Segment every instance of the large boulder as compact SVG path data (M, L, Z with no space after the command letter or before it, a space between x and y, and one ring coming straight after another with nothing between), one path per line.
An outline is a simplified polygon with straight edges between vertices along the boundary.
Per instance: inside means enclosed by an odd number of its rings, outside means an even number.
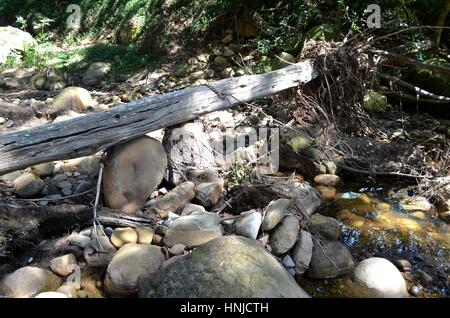
M166 233L163 241L164 245L171 247L177 244L184 244L186 247L191 248L207 243L209 241L222 235L223 230L221 224L220 225L221 219L216 213L204 212L195 212L189 215L181 217L172 222Z
M312 278L330 278L349 273L354 265L354 261L350 252L341 242L329 242L319 243L318 241L314 241L313 252L309 268L306 274Z
M19 29L9 26L7 27L0 27L0 64L4 64L6 61L9 54L14 50L22 52L28 47L36 44L36 42L30 34Z
M395 298L404 297L407 295L407 289L405 280L398 269L391 262L386 259L377 257L374 257L363 260L352 270L351 277L353 281L361 285L374 291L377 297Z
M158 270L165 259L160 247L152 245L129 243L124 246L115 254L107 268L105 279L105 288L109 295L116 296L129 296L137 293L137 280L140 275L153 273Z
M90 94L86 89L78 87L67 87L58 94L54 99L53 104L57 111L64 111L71 110L79 112L84 111L94 106L94 102Z
M213 240L198 248L188 255L179 258L166 266L156 273L142 276L138 281L140 297L155 298L153 297L176 298L273 298L277 297L290 298L305 298L310 296L301 288L278 261L255 240L236 236L227 236Z
M105 163L105 167L103 180L105 201L108 207L121 210L127 213L133 213L143 208L147 200L163 179L167 165L167 157L163 147L158 140L144 136L123 144L115 146L109 154Z
M4 278L0 283L0 294L12 298L32 298L43 292L55 290L62 284L61 278L54 274L49 270L36 267L27 266L19 269Z
M170 130L164 135L163 144L169 158L169 163L166 178L168 181L177 185L187 178L187 173L189 169L198 170L204 170L215 166L214 152L209 143L208 136L205 132L205 128L201 122L193 122L191 123L187 123L180 127Z

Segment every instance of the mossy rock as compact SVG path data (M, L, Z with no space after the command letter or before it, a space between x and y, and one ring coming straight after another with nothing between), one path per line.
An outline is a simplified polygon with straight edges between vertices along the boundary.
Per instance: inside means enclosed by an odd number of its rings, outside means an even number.
M363 106L365 110L372 112L378 113L383 112L386 110L387 104L387 97L384 95L378 92L374 91L369 91L365 94L364 99L364 101Z
M450 74L448 73L436 71L422 67L417 67L413 72L410 77L410 82L419 87L435 94L445 96L450 96ZM443 59L439 58L434 58L424 61L425 64L440 66L450 67L450 63Z

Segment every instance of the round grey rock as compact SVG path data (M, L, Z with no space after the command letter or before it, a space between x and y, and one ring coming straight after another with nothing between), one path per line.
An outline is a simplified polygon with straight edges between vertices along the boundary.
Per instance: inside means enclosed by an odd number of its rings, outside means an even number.
M270 238L269 243L272 248L272 252L276 255L280 255L288 252L295 244L297 239L297 235L299 230L299 222L298 218L292 215L287 215L283 220L274 230Z
M377 257L373 257L364 260L355 267L351 275L352 280L361 285L370 289L374 290L378 297L395 298L405 297L407 294L406 282L398 269L391 262L386 259Z

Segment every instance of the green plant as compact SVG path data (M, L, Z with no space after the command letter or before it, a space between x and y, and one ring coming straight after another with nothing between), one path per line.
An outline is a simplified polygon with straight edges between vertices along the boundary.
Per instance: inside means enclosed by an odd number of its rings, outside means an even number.
M239 161L234 161L230 166L224 173L225 178L227 182L227 187L230 189L238 185L243 182L252 182L255 178L255 174L253 168L247 164L243 163Z
M42 43L46 41L47 41L48 37L46 30L51 24L52 23L56 20L45 17L40 17L37 22L34 26L35 29L38 30L38 33L36 37L38 42Z
M25 31L27 27L27 23L26 19L25 19L21 16L17 16L16 19L16 23L20 25L20 29L24 31Z
M3 66L4 69L7 69L12 68L16 66L20 60L20 55L15 51L11 51L8 55Z

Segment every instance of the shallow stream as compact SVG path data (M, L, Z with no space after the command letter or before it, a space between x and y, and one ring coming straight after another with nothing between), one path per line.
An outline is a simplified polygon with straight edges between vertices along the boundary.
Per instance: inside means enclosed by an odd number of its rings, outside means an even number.
M341 222L341 231L342 239L358 262L366 258L376 256L386 258L393 262L400 259L408 260L412 265L411 272L403 274L409 286L419 286L420 292L418 297L449 297L449 285L448 281L450 260L449 252L450 244L450 235L449 226L443 221L437 217L436 213L420 202L410 202L406 205L405 200L411 199L415 194L414 188L405 186L389 186L385 184L367 185L352 182L347 184L344 188L338 190L336 201L325 207L320 213L336 218ZM299 283L312 295L318 297L340 297L371 296L366 291L360 290L351 281L347 276L331 280L318 280L302 279ZM431 284L424 284L417 274L421 269L432 276L433 280Z

